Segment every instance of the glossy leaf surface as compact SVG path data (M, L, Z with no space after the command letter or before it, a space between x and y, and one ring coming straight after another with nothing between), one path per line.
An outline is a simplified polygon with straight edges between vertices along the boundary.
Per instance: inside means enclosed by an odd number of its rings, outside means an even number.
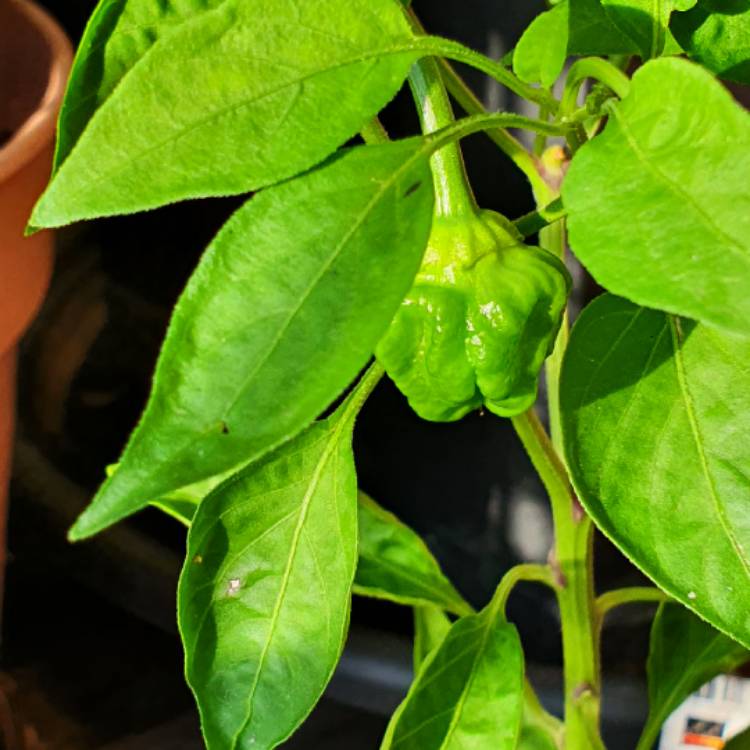
M675 14L672 19L671 29L678 42L692 58L723 78L746 84L750 83L750 4L745 0L699 0L697 6L688 12Z
M313 172L258 194L230 219L205 254L176 307L156 371L154 388L146 411L123 454L118 471L108 479L72 531L73 538L88 536L141 508L154 498L243 464L303 429L333 401L364 365L411 284L427 240L432 214L432 188L425 146L417 140L351 149Z
M364 494L359 494L359 560L355 582L355 593L412 605L434 605L457 614L464 614L472 610L442 572L438 563L421 538L407 526Z
M561 410L567 460L579 498L602 531L663 589L723 631L750 646L750 368L750 339L726 336L709 327L636 306L612 295L603 295L587 307L575 325L562 369Z
M572 250L602 286L637 303L691 317L728 330L750 334L750 184L744 175L750 172L750 116L707 71L682 59L666 58L649 62L635 73L630 94L620 104L611 106L609 122L603 133L581 148L574 158L563 185L563 200L569 212L568 224Z
M186 656L186 675L200 708L204 736L209 750L268 750L277 746L298 726L318 700L338 661L348 625L351 586L356 564L356 479L351 448L350 423L337 417L316 424L285 445L229 479L200 504L190 531L187 556L179 587L179 620Z
M319 162L349 138L397 92L420 53L412 50L414 37L398 3L388 0L319 0L301 3L282 0L225 0L209 11L198 13L161 35L149 25L137 31L126 27L110 37L105 33L112 24L100 19L91 33L101 28L106 49L92 48L88 68L98 69L111 41L116 51L132 44L132 54L113 62L115 73L106 67L102 104L93 114L32 215L33 227L57 226L85 218L138 211L189 198L243 193L282 180ZM80 82L72 84L71 94L79 103L87 97L91 73L79 55ZM83 124L69 113L71 142ZM164 12L140 4L139 15L159 17ZM153 44L144 53L143 35ZM65 111L75 111L76 101L69 101ZM120 73L115 89L105 93ZM202 5L184 2L187 9Z
M681 606L673 603L665 603L659 608L652 628L648 664L649 703L650 707L649 716L644 731L644 736L655 736L667 718L689 695L718 674L731 671L750 658L750 653L736 641L722 634Z
M493 602L478 614L463 617L454 623L441 645L425 661L405 699L393 717L382 746L382 750L457 750L467 748L492 748L496 750L514 750L519 736L523 701L523 656L519 639L514 626L502 620Z

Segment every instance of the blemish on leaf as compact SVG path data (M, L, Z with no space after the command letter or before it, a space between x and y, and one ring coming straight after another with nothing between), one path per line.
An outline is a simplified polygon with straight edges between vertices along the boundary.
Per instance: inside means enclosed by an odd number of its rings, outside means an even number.
M695 600L697 596L697 595L694 591L690 591L687 595L689 600Z
M406 190L403 197L407 197L411 195L418 190L422 183L421 181L417 181Z
M222 434L229 434L230 430L229 431L229 427L226 422L223 421L219 424L221 424L221 430Z
M236 595L239 591L241 587L241 582L239 578L230 579L227 589L227 595L232 596Z
M193 563L196 564L201 564L203 563L203 559L202 555L198 554L196 554L193 559Z

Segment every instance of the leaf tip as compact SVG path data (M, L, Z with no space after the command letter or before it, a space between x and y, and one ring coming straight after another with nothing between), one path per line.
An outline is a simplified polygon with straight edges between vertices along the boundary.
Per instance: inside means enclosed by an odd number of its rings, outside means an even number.
M93 534L87 529L87 524L85 521L85 512L76 521L68 531L67 538L69 542L74 543L85 540Z

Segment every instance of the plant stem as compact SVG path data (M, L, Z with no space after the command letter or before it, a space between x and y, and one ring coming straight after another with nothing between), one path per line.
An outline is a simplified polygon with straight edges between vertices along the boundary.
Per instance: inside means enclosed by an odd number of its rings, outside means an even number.
M565 714L565 750L604 750L599 734L599 723L601 682L597 643L592 558L593 526L573 494L563 465L535 412L531 409L511 420L550 497L554 522L556 539L551 562L555 571L562 629L564 666Z
M545 107L549 111L554 114L558 112L559 102L545 89L537 88L525 83L515 76L512 71L499 62L491 59L453 40L435 36L423 36L418 38L416 48L425 50L429 54L440 57L446 57L455 61L464 63L485 73L522 98Z
M559 401L560 379L562 363L569 338L569 318L566 304L562 321L553 350L545 364L548 407L551 439L554 447L560 455L563 451ZM554 254L565 263L565 221L559 221L541 229L539 238L541 246Z
M471 188L466 175L465 168L459 144L453 141L432 154L431 161L436 198L435 213L439 216L457 216L477 213L477 208ZM418 105L422 130L426 135L456 122L436 61L430 57L415 63L409 76L409 81L414 98Z
M390 139L388 134L379 118L375 116L363 126L360 131L360 135L367 144L373 144L388 142Z
M539 208L520 217L513 222L516 228L522 236L527 237L538 232L549 226L558 222L567 215L567 211L564 207L560 199L558 197L547 205Z
M500 127L487 131L488 136L513 163L525 174L531 185L537 202L547 202L546 193L546 185L539 173L536 160L519 141L506 130ZM483 115L488 113L481 101L447 59L438 57L438 62L446 88L467 115ZM425 30L421 22L412 9L409 9L409 15L413 28L419 33L425 34Z
M527 129L533 132L539 132L554 136L566 136L570 129L568 124L548 122L511 113L498 113L494 114L476 115L460 119L450 126L444 128L426 137L433 141L434 148L439 148L448 142L466 137L474 133L485 131L490 131L498 127L503 128L507 127Z
M670 601L671 597L663 591L654 587L645 586L643 587L628 587L614 590L604 593L597 598L595 603L598 621L602 623L607 614L613 609L623 605L634 603L659 603Z
M494 603L503 614L510 594L517 584L522 581L542 583L556 591L558 587L552 571L549 565L545 565L530 563L525 563L514 566L506 572L497 587L493 597Z
M541 583L556 591L558 587L551 566L528 563L516 565L506 572L497 587L493 597L492 605L500 615L504 616L509 595L518 583L524 581ZM545 710L529 680L525 676L524 681L524 714L527 722L538 727L547 733L556 741L562 733L563 723Z
M564 725L558 718L546 711L540 702L537 695L528 679L524 680L524 717L523 721L525 726L537 727L549 735L555 744L555 747L562 747L562 741L564 734Z
M340 418L342 426L347 424L352 428L356 418L367 399L385 373L384 368L378 361L374 361L365 371L346 398L336 410L332 418Z
M563 94L560 104L560 117L564 118L575 110L577 105L577 99L581 84L588 78L592 78L602 82L615 93L618 97L623 98L627 95L630 89L630 80L620 69L603 58L591 57L577 60L571 67L567 77Z

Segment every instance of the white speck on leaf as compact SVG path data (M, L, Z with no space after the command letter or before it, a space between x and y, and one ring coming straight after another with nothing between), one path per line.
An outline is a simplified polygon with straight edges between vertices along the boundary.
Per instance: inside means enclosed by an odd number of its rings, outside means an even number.
M688 596L689 599L692 600L696 599L697 596L695 592L694 591L690 591L687 596Z
M232 578L234 579L230 579L229 584L227 590L227 594L231 596L235 595L239 592L241 585L240 579L236 578Z

